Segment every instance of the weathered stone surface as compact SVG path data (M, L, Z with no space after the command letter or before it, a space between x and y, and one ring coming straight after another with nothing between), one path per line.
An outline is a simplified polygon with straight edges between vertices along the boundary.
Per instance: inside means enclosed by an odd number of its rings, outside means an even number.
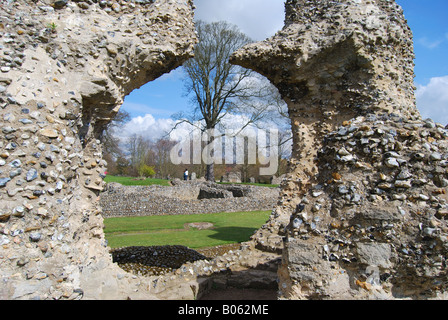
M377 266L386 269L392 267L392 263L389 261L392 256L391 247L389 244L379 243L357 243L357 252L361 263L364 263L369 266Z
M446 194L448 133L444 126L421 118L415 104L413 77L413 52L412 35L400 7L393 1L346 0L342 1L287 0L285 27L270 39L245 46L233 55L232 62L255 70L267 77L278 89L289 108L293 135L293 154L290 164L290 170L282 184L281 198L269 221L253 237L256 246L265 250L283 251L282 265L279 269L279 295L285 299L336 299L433 298L446 295L446 256L448 252L448 227L444 211L448 207ZM370 273L373 269L379 271L373 277Z
M102 151L99 139L104 127L117 113L126 95L146 83L179 66L192 55L196 39L193 22L193 5L191 1L162 0L148 1L82 1L26 0L22 1L1 1L0 30L0 126L1 130L0 151L0 244L1 276L0 299L121 299L132 298L149 299L170 286L165 283L155 289L150 279L137 279L125 272L112 262L104 237L102 217L97 197L106 184L101 180L107 164L102 159ZM23 265L21 257L27 257L29 262Z
M229 198L233 197L231 192L226 190L217 188L209 187L202 187L199 192L198 199L212 199L225 198Z
M40 134L46 137L51 138L57 138L59 135L57 131L53 129L48 128L46 129L42 129L40 132Z
M242 181L241 177L241 173L239 172L229 172L225 174L225 175L221 177L220 181L223 182L237 183L241 183Z
M273 282L261 272L247 272L251 277L239 277L238 272L265 264L276 267L277 253L284 251L278 272L279 296L284 299L429 298L446 295L446 257L448 252L447 197L448 132L442 125L420 118L414 99L412 35L399 6L388 0L305 0L286 0L285 27L271 39L247 46L234 54L232 62L254 69L269 78L287 102L292 123L294 144L290 170L281 183L281 197L268 222L254 234L253 239L238 250L210 260L200 260L185 264L167 276L143 277L129 274L112 262L105 240L98 196L104 185L101 177L105 169L99 138L104 127L117 113L125 95L149 81L175 68L191 56L196 40L193 25L191 1L77 1L2 1L0 21L0 114L2 133L0 144L0 257L2 261L0 299L110 299L197 298L207 281L197 278L223 272L231 275L225 283L235 283L236 279L258 286L254 274ZM242 190L229 189L233 196Z

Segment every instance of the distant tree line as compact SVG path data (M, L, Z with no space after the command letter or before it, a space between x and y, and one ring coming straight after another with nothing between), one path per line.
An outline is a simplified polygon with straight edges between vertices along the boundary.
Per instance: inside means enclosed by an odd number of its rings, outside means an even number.
M178 142L165 138L159 138L154 140L135 134L131 136L121 143L117 137L111 132L105 132L103 135L103 149L104 159L108 162L107 173L111 175L138 177L151 177L165 179L182 178L184 170L188 169L190 173L196 172L197 178L206 177L207 173L207 165L203 163L199 164L184 164L176 165L172 163L170 156L171 151ZM250 182L250 178L254 178L256 182L269 183L271 177L264 176L260 176L259 171L261 165L258 160L256 164L225 164L225 154L223 154L223 164L215 164L215 179L218 180L223 176L230 172L239 172L243 182ZM283 131L279 138L279 164L276 177L286 173L287 167L287 160L289 157L289 151L286 145L281 145L288 133ZM105 131L111 131L122 126L128 117L126 115L126 111L120 111L121 115L116 119L122 123L114 123Z

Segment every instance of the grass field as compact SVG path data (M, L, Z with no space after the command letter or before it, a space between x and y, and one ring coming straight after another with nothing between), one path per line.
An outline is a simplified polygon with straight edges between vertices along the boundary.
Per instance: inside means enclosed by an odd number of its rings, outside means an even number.
M155 185L170 186L170 184L168 180L158 179L154 179L150 178L143 180L136 179L135 177L127 177L115 176L107 175L105 179L104 179L106 183L114 182L119 183L125 186L138 186L143 185L141 186L150 185Z
M155 185L170 186L169 180L159 179L148 178L144 180L140 180L133 177L127 177L115 176L107 175L105 179L104 179L106 183L114 182L119 183L126 186L145 185ZM268 187L274 188L279 186L278 185L272 184L250 183L234 183L222 182L218 182L218 184L231 184L250 185Z
M111 218L104 219L105 229L105 235L111 248L128 246L182 245L195 249L248 241L251 235L267 221L271 211L256 211L254 212L220 213L216 214L183 215ZM188 229L184 227L185 224L193 222L209 222L213 224L215 228L206 230Z

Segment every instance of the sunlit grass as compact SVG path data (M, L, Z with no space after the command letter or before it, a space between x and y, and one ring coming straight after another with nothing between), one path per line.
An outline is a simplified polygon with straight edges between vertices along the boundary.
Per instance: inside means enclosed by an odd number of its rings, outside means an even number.
M130 246L180 245L183 245L194 249L248 241L253 233L263 225L269 219L270 211L256 211L252 212L222 213L190 215L156 216L109 218L104 219L105 227L105 233L108 244L111 248ZM192 228L184 228L185 224L194 222L208 222L214 225L214 229L203 230L199 230Z
M108 183L114 182L119 183L125 186L136 186L155 185L170 186L169 180L159 179L148 178L146 179L141 179L133 177L129 177L115 176L107 175L104 180L107 184Z

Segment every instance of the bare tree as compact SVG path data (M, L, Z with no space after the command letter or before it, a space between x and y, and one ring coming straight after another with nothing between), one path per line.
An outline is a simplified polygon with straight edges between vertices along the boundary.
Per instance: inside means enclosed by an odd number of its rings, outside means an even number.
M129 153L129 160L132 172L130 173L135 176L139 174L139 168L147 162L148 152L150 149L150 141L139 135L134 134L128 138L127 143L127 150Z
M199 20L197 24L197 30L200 41L195 50L195 57L186 62L183 67L187 75L185 82L187 92L192 94L195 107L191 115L179 114L177 117L194 125L199 121L203 121L204 125L202 130L214 129L227 113L231 112L235 105L230 101L237 97L250 96L249 87L242 85L244 80L253 75L252 71L229 63L230 55L235 51L252 40L243 33L235 26L225 22L216 22L208 24ZM214 182L214 163L207 165L206 179ZM209 138L209 143L213 142L213 137Z
M161 138L152 144L152 149L154 153L155 163L156 170L160 176L160 177L165 178L173 174L175 165L170 161L170 151L174 146L177 142L167 139Z
M287 108L278 91L268 80L255 72L229 63L230 55L244 45L253 41L234 25L224 22L207 23L200 21L197 24L197 30L200 42L195 49L195 57L186 62L183 66L186 75L184 82L187 94L191 96L191 100L194 106L190 113L180 113L174 116L175 120L179 120L173 130L180 124L186 122L206 133L211 129L227 129L223 125L225 117L229 115L238 115L238 129L232 128L235 136L249 126L256 126L264 120L277 124L286 121L290 128L289 118L285 117ZM212 160L211 163L207 163L206 180L215 181L214 164ZM208 146L214 141L215 137L211 135L207 142ZM213 158L213 154L209 155Z

